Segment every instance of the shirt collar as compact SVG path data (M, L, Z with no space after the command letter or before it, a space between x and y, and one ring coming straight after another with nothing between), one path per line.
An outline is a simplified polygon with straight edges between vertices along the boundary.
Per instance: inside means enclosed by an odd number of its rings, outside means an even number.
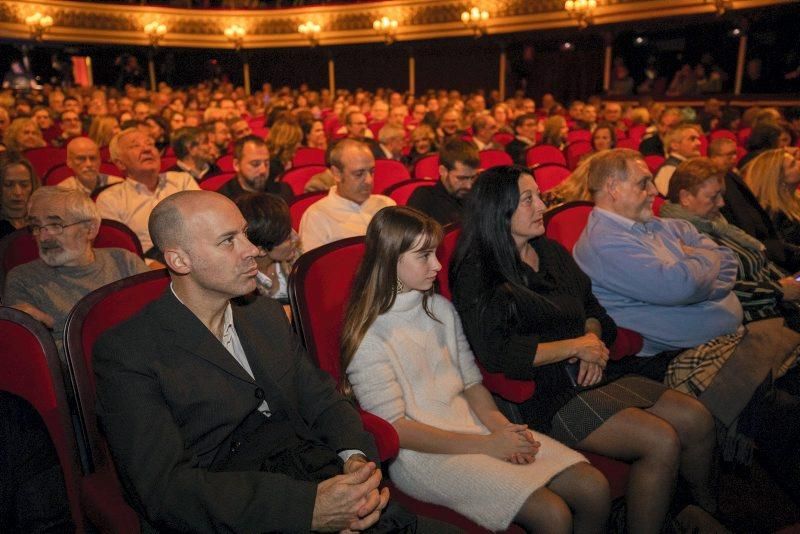
M151 192L147 186L129 177L125 177L125 181L129 186L134 188L138 193L143 194L155 194L155 192ZM158 176L158 182L156 187L156 191L164 188L166 184L166 173L160 173Z
M232 307L230 301L229 301L226 306L223 319L223 343L233 334L234 328L233 318L232 311ZM174 289L172 281L169 286L171 291L173 295L180 303L188 308L186 305L177 294Z
M336 184L330 188L328 195L332 201L336 203L339 207L347 209L351 211L360 212L366 203L368 202L372 195L363 203L359 204L349 199L347 199L338 194Z
M657 218L654 218L649 221L644 223L630 219L626 217L600 207L595 206L594 210L599 214L622 226L627 230L632 231L638 231L648 233L652 233L654 230L654 224Z

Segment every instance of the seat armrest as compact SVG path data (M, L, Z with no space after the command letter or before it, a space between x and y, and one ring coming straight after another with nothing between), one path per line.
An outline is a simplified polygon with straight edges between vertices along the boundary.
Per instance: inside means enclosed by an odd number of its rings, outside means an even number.
M617 336L610 350L609 356L611 360L620 360L626 356L639 354L643 346L643 337L637 332L620 327L617 328Z
M359 408L359 413L361 417L364 429L371 433L374 437L381 461L384 462L397 456L399 449L399 437L393 426L385 420L375 415L365 411Z
M483 377L483 384L490 392L499 396L508 401L518 404L530 399L535 390L535 382L531 380L521 380L511 379L507 377L502 373L491 373L487 371L479 364L479 368Z

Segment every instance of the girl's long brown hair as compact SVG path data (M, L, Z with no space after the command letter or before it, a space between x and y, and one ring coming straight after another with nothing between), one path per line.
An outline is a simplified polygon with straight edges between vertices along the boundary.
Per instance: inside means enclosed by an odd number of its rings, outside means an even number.
M436 221L415 209L403 206L395 206L382 209L373 218L368 227L365 242L365 253L352 286L341 337L341 373L340 388L345 395L352 394L346 371L366 333L378 316L388 311L394 303L396 294L397 265L400 255L410 250L416 245L423 249L437 247L442 238L442 228ZM435 319L428 306L428 301L434 290L430 289L423 295L423 306L427 314Z

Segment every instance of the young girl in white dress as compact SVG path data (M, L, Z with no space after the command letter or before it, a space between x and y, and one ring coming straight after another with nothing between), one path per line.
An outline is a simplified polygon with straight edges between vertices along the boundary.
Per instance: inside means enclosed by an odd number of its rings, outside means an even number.
M503 530L514 520L529 531L556 533L604 532L609 508L608 482L581 454L543 435L533 433L524 425L511 424L498 410L488 390L481 383L481 377L454 307L444 297L433 293L433 285L441 266L434 254L443 234L437 222L410 207L387 207L375 215L367 230L365 255L355 279L345 321L342 342L342 369L346 370L344 390L354 394L363 408L391 422L400 437L400 452L389 468L390 477L397 487L417 499L450 507L489 530Z

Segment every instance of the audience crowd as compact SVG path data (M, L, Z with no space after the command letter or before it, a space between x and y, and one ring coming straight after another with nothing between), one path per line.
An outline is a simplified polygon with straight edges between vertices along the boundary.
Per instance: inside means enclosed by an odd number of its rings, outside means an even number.
M173 88L161 83L157 90L53 87L31 92L0 91L0 256L21 246L35 247L39 259L9 267L0 257L0 302L32 316L49 328L60 352L68 313L88 292L132 275L166 267L173 283L139 315L102 336L96 346L97 413L129 502L146 528L186 531L302 531L447 532L454 528L406 511L381 486L382 469L373 438L363 430L352 402L392 423L401 449L387 471L397 488L417 499L447 506L487 529L504 530L513 522L536 532L661 532L664 527L723 533L715 488L715 464L762 462L779 485L800 505L800 466L794 445L800 438L800 280L800 108L729 108L711 97L700 109L671 107L644 97L636 106L594 96L563 105L546 93L538 104L520 92L503 101L497 92L430 91L419 97L383 89L332 92L264 85L252 95L226 83ZM340 387L310 362L275 299L288 304L291 267L302 254L355 235L367 237L343 320ZM581 453L597 453L631 464L621 511L612 514L608 481ZM587 221L575 221L576 245L547 237L547 214L570 209L577 200L592 208ZM522 402L497 401L484 373L537 384L534 394ZM43 432L20 433L19 416L0 417L0 436L39 447ZM104 248L94 242L109 224L129 235L131 250ZM25 480L26 490L59 500L61 477ZM0 460L0 497L23 486L10 461ZM616 339L631 335L643 339L635 354L614 354ZM459 231L451 261L441 262L436 249ZM71 529L64 505L40 519ZM443 269L449 278L452 302L434 290ZM48 452L36 460L51 471L58 459Z

